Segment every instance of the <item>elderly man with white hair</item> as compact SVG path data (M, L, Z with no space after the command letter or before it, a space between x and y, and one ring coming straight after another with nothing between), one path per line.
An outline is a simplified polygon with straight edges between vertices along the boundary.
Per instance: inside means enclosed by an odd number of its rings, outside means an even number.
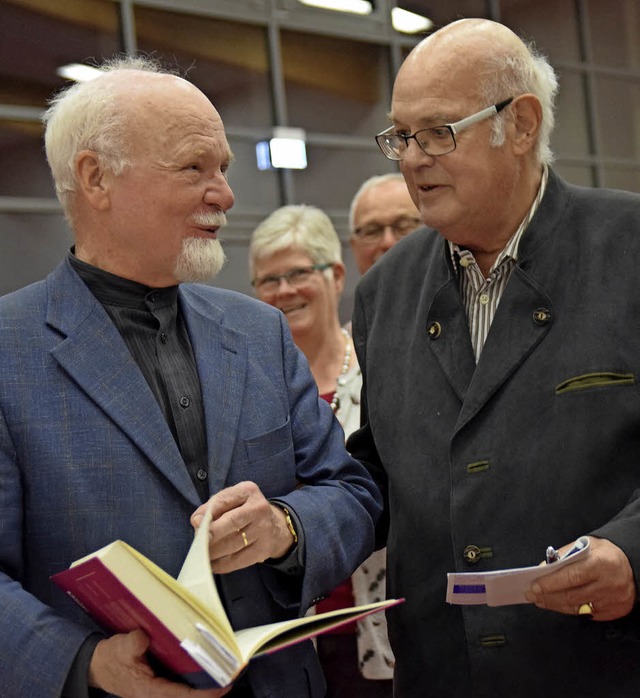
M90 695L172 698L194 695L194 690L146 656L149 640L142 629L106 636L49 577L116 539L122 539L176 577L207 505L212 507L208 554L226 612L235 630L297 617L354 570L371 551L381 498L367 471L345 452L342 430L326 403L319 401L315 383L281 313L247 296L190 282L206 280L220 269L224 258L217 235L234 200L226 175L232 158L221 118L207 97L193 85L140 59L115 63L93 82L73 86L55 98L46 116L46 153L76 243L66 259L44 280L0 299L0 684L3 698L72 698ZM323 698L326 686L312 643L307 641L254 661L231 688L209 688L197 694L205 698L227 695L239 698Z

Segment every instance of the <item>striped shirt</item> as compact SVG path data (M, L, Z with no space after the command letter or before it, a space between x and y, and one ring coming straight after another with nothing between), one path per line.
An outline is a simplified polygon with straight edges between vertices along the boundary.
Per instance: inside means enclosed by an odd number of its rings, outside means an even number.
M461 294L465 308L476 362L478 361L500 301L513 269L518 261L518 250L520 241L536 211L544 194L548 177L548 171L545 165L539 189L531 207L503 250L501 251L490 270L488 278L484 277L471 251L449 241L449 249L455 270L458 275Z

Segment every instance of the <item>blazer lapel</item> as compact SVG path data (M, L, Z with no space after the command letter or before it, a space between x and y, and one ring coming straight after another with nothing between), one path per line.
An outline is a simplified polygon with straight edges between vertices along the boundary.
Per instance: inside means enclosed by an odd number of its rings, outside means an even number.
M245 334L224 325L224 313L221 308L202 296L193 288L181 287L180 296L182 309L196 359L204 406L207 437L210 493L214 493L225 486L237 440L247 369L247 343Z
M177 446L156 399L116 328L101 305L67 263L63 265L49 278L50 290L47 323L66 335L51 352L59 364L104 412L165 476L184 497L196 506L201 503Z

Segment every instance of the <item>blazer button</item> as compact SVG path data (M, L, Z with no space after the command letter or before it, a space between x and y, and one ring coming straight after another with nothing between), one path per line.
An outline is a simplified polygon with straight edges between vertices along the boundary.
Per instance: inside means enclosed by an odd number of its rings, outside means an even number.
M463 554L464 560L469 564L475 564L479 562L481 558L481 551L479 547L475 545L469 545L464 549Z
M439 322L433 322L428 325L427 330L430 339L434 340L438 338L441 334L442 329Z
M539 308L534 311L533 316L534 323L538 325L544 325L548 323L551 319L551 313L548 309L544 308Z

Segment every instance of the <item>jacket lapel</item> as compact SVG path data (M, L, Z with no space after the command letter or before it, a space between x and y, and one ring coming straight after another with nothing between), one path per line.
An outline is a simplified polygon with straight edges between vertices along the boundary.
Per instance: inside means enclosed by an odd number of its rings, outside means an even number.
M553 310L550 299L547 294L537 287L520 267L516 266L511 275L492 324L471 382L457 424L458 429L462 427L482 408L505 381L511 376L545 336L553 322Z
M66 262L49 277L49 303L46 322L63 334L63 338L52 350L52 355L63 369L72 377L80 389L84 391L164 475L185 498L198 507L200 502L176 443L152 392L116 328L99 302Z
M448 279L437 291L427 314L426 332L429 338L429 347L445 376L461 402L463 402L476 367L465 312L456 280L451 274Z
M247 343L245 334L225 325L224 310L199 293L197 287L184 286L180 290L181 306L196 359L204 404L208 452L209 485L211 493L215 493L225 486L237 440L247 369Z

